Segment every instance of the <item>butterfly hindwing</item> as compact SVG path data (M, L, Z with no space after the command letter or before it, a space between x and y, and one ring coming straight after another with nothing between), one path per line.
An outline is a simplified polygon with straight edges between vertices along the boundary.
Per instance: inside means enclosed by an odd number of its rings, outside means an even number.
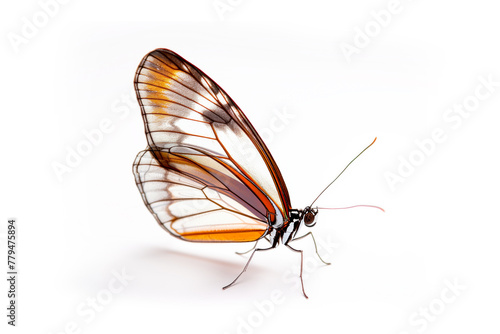
M146 150L139 153L133 165L136 182L145 203L150 211L164 228L175 236L191 241L251 241L259 239L268 229L265 213L266 209L257 196L253 193L241 182L236 179L229 169L210 156L201 154L200 152L178 147L173 147L168 151L164 150L157 152ZM237 189L238 194L233 193L231 189ZM246 195L245 199L241 199L240 195Z

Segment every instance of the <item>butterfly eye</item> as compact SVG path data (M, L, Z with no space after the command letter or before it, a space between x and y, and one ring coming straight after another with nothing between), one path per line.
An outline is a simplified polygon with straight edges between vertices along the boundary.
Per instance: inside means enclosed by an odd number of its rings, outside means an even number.
M316 214L311 211L307 211L304 217L304 222L306 226L311 227L315 225L316 223Z

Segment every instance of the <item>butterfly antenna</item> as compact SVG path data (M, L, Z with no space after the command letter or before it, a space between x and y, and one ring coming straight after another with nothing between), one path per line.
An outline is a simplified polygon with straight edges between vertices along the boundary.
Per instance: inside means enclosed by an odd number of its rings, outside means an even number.
M375 208L380 210L384 212L386 211L382 208L378 206L370 205L355 205L353 206L346 207L330 208L318 207L318 209L323 210L336 210L349 209L358 207L362 207Z
M313 207L312 206L321 195L337 180L352 163L363 153L371 146L374 144L377 138L376 136L375 138L371 144L369 145L364 149L353 159L347 165L333 181L325 187L312 203L309 207Z

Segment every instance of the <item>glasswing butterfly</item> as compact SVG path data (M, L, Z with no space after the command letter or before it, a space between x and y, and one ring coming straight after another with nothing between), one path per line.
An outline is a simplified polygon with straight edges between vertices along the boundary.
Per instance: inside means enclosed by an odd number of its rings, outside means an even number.
M316 248L315 240L311 232L299 237L297 233L301 224L310 227L315 226L318 208L313 208L314 202L303 209L292 209L287 188L277 164L263 141L243 112L218 84L198 68L177 54L167 49L156 49L143 58L136 72L134 84L144 123L148 146L138 154L133 164L133 171L136 183L145 204L162 228L179 239L195 242L253 242L264 238L270 242L269 248L252 248L253 252L241 273L226 288L234 284L248 266L255 252L275 248L280 242L301 256L301 280L303 293L306 298L302 277L303 252L290 246L290 242L311 235Z

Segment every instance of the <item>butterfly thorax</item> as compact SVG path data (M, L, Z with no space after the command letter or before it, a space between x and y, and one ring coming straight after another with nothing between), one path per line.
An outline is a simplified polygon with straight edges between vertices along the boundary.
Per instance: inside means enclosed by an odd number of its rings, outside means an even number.
M311 217L311 213L314 220L317 210L307 207L303 210L295 209L289 210L289 219L279 226L275 226L271 225L269 235L272 247L276 247L280 242L286 245L287 244L294 239L298 232L300 227L303 223L309 226L313 226L309 224Z

